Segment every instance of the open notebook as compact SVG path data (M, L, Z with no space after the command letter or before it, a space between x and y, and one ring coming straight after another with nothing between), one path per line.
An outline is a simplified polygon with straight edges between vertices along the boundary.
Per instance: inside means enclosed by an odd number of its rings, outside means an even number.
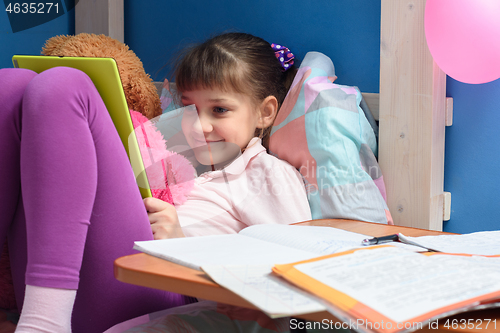
M327 309L313 297L293 286L276 280L271 273L273 265L277 263L286 263L313 258L319 255L333 253L345 248L360 247L362 240L369 236L329 227L300 226L269 224L249 226L236 234L230 234L135 242L134 249L192 268L205 271L215 282L239 295L265 312L271 317L277 317L322 311Z
M382 333L410 332L417 329L423 329L427 332L432 332L441 322L444 328L458 329L463 332L473 332L488 328L493 332L498 330L496 319L449 319L437 320L454 314L477 309L496 308L500 307L500 257L493 257L464 255L430 252L422 254L406 251L390 246L381 246L348 251L290 264L276 265L272 269L275 274L311 294L321 298L329 311L339 318L349 323L349 328L357 332ZM466 324L475 323L475 325L463 325L464 320ZM480 326L484 320L486 325Z
M74 68L83 71L90 77L104 102L129 157L136 179L139 189L143 198L152 196L135 133L122 85L116 61L112 58L76 57L40 56L22 55L14 55L13 58L14 67L29 69L38 73L51 68L61 66Z
M317 298L300 290L294 286L283 282L271 274L274 264L303 260L337 252L346 249L362 247L361 242L370 236L329 227L281 225L277 224L261 224L248 227L235 234L218 235L135 242L134 249L189 267L204 271L217 283L242 297L272 317L278 317L322 311L326 309ZM423 249L400 243L392 243L397 246L413 250Z

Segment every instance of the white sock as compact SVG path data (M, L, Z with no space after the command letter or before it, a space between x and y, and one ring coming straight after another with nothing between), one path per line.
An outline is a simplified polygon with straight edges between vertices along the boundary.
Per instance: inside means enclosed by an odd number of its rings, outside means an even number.
M42 287L27 285L23 307L19 321L15 333L27 332L62 333L71 333L71 316L76 294L76 290L53 288Z

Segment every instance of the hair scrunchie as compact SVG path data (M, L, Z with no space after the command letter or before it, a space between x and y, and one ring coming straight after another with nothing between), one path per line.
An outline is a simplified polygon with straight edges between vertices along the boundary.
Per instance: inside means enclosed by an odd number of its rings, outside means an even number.
M271 46L275 52L276 57L279 61L283 68L283 71L285 71L291 67L294 63L294 56L292 52L286 47L282 45L272 43Z

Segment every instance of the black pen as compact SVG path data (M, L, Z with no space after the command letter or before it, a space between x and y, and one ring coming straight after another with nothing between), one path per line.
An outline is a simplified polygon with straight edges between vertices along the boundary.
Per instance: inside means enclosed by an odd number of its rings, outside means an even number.
M366 245L372 245L390 242L397 241L399 240L398 234L393 234L395 235L391 235L379 237L375 237L370 239L366 239L362 241L362 245L368 246Z

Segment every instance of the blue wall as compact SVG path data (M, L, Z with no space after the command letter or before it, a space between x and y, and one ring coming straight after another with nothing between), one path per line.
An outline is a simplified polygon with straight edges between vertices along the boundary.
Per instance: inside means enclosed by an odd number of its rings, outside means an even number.
M201 41L214 34L229 30L249 32L270 41L285 44L301 59L308 50L320 51L330 56L335 64L339 83L358 86L364 92L378 92L379 82L380 2L372 0L325 0L305 1L301 0L281 1L273 0L163 1L125 0L125 41L141 59L147 72L156 80L161 80L166 76L171 62L179 50L179 45ZM496 146L500 136L497 126L500 121L500 80L480 85L467 85L448 78L447 95L454 98L454 124L446 130L445 190L452 193L452 207L451 220L444 223L445 231L464 233L474 231L500 229L496 210L500 196L500 173L496 169L500 164L500 155ZM12 34L6 15L3 10L0 14L0 67L11 67L11 56L15 53L38 54L45 40L54 35L74 33L74 12L40 26L25 31Z
M444 230L452 232L463 233L484 230L500 230L499 206L500 198L500 132L498 127L500 123L500 79L486 84L475 85L462 83L448 77L447 82L447 95L453 98L454 106L453 125L446 129L445 146L445 191L451 192L451 220L444 223Z
M0 68L13 67L11 58L15 54L21 54L36 55L40 53L46 40L56 35L60 35L75 34L74 24L75 18L74 13L74 9L63 15L53 20L29 29L13 33L10 24L5 7L0 5Z
M142 0L127 0L125 4L125 41L143 61L146 71L156 80L162 79L169 71L161 68L169 63L179 50L179 44L183 44L203 41L212 35L229 30L247 32L263 38L270 42L279 43L289 47L301 60L307 51L315 50L329 55L335 64L340 83L359 86L363 92L378 92L379 79L380 11L380 1L366 0L320 0L308 1L296 0L288 1L266 0L228 0L206 1L193 0L177 1L148 1L146 6Z

